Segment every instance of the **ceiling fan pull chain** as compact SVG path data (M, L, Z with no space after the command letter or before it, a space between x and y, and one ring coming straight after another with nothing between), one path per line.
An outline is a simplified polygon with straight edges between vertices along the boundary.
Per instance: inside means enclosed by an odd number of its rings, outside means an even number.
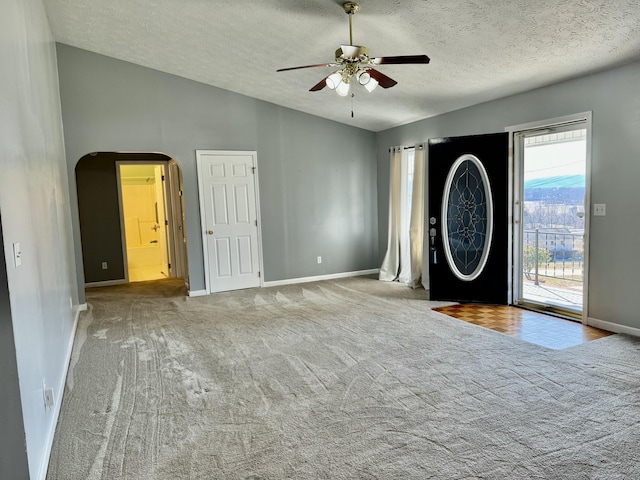
M353 103L354 93L351 93L351 118L354 118Z

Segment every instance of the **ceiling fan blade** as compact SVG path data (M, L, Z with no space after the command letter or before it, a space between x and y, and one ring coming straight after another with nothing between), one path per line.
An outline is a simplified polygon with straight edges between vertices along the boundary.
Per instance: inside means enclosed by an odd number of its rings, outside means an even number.
M386 64L427 64L431 61L427 55L411 55L409 56L402 56L380 57L375 58L371 59L372 63L377 65Z
M294 67L284 68L276 70L278 72L288 71L300 69L311 68L320 67L324 67L337 66L337 64L333 63L326 63L322 64L308 65Z
M367 71L371 77L378 81L379 85L383 88L389 88L395 86L398 82L394 80L380 72L374 69L370 68Z
M315 85L308 91L312 91L311 92L322 90L326 85L326 77L323 79Z

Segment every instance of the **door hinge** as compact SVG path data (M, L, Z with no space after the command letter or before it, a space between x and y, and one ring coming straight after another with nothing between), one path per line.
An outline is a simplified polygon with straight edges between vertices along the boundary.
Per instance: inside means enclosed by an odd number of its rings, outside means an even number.
M262 272L258 271L258 277L261 278L261 273Z
M258 226L258 223L256 218L255 222L255 226Z
M169 270L170 269L172 268L172 267L170 262L168 265Z
M165 175L162 175L161 178L162 181L165 181Z
M167 226L169 225L169 224L167 219L166 218L164 222L166 227Z
M183 196L183 192L182 190L178 190L178 194L179 196Z
M255 166L251 167L252 169L252 173L254 173L255 175L256 167Z

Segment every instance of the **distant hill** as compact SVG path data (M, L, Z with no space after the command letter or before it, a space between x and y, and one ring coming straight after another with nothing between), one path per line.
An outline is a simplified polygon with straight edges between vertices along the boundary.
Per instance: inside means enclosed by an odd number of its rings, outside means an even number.
M567 175L565 176L556 176L532 179L525 182L525 201L544 201L556 204L581 204L584 202L585 190L585 175Z
M532 179L525 182L525 189L548 188L584 188L585 182L585 175L567 175L565 176L556 176Z

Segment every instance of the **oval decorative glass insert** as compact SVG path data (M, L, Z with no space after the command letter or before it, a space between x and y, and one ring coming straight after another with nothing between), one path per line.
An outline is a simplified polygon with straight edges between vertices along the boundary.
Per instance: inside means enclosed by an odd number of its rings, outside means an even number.
M442 217L443 241L446 259L452 272L462 281L472 281L482 273L487 261L493 230L493 204L489 180L483 165L475 155L465 154L457 159L452 166L446 179L442 204Z

